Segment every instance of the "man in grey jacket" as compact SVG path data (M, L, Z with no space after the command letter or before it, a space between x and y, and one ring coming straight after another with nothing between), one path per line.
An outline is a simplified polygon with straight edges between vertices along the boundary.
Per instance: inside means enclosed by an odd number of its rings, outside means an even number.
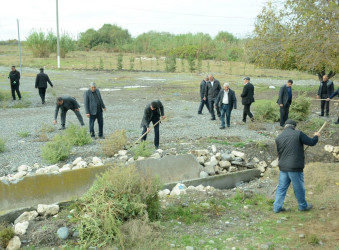
M95 120L97 119L98 120L99 132L99 138L103 139L104 138L103 133L103 110L106 111L106 108L99 91L96 87L96 83L92 82L89 89L84 93L84 104L86 115L89 119L89 128L91 136L91 137L95 137L94 126Z
M55 113L53 124L57 124L57 118L59 110L60 108L61 110L61 126L60 130L61 130L65 129L66 115L67 111L70 109L75 113L82 127L84 124L83 119L80 113L80 106L79 104L74 97L68 96L57 97Z
M285 121L288 119L289 109L292 102L292 86L293 82L292 80L288 80L287 83L280 88L279 95L277 102L279 104L280 108L280 126L283 127L284 127Z

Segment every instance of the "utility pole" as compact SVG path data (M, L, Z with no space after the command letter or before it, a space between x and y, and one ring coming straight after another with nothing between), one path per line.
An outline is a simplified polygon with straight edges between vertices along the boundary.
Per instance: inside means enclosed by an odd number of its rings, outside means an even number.
M60 49L59 34L59 24L58 9L58 0L56 0L56 15L57 31L57 60L58 68L60 68Z
M19 56L20 72L20 74L22 74L22 70L21 55L21 47L20 36L19 25L19 21L17 18L17 24L18 36L18 40Z

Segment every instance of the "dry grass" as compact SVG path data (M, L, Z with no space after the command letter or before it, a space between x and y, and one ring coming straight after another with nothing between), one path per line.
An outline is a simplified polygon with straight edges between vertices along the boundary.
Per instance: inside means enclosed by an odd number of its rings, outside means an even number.
M126 131L124 130L116 130L113 134L109 135L105 140L101 141L101 147L103 152L106 156L110 157L114 156L114 154L118 153L119 150L123 149L127 142Z

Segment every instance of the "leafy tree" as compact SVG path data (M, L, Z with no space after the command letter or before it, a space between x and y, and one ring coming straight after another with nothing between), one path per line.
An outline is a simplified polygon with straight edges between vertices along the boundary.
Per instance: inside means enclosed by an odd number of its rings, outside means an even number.
M255 63L261 66L283 69L295 69L317 73L320 80L326 72L331 78L339 69L339 9L337 0L285 0L283 8L279 9L278 6L274 5L270 2L264 7L262 13L257 16L253 39L250 45L250 49L252 53L252 57Z
M40 31L32 31L27 38L27 44L28 48L32 51L33 55L33 57L43 58L47 58L52 53L54 40L56 41L52 32L50 32L46 34L44 32Z
M65 58L67 53L71 51L74 51L76 47L76 43L68 33L63 33L60 38L60 56L63 58ZM54 48L53 47L53 51L56 51L56 48ZM56 47L56 37L55 39L55 47Z
M100 38L98 32L93 29L88 29L88 30L80 34L80 37L78 41L78 45L80 48L87 49L87 50L92 48L100 44Z

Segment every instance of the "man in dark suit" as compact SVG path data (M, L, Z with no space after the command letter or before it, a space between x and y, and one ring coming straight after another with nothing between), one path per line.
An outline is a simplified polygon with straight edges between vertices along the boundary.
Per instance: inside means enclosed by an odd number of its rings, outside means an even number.
M216 98L219 93L221 89L220 82L213 77L213 75L209 75L209 82L207 82L205 92L204 99L205 101L208 100L208 104L210 108L211 120L215 120L215 114L214 110L215 102ZM217 105L216 109L218 117L222 116L221 115L219 107Z
M243 116L242 122L246 123L246 119L247 115L248 115L253 123L254 119L253 115L250 110L250 107L251 105L254 101L254 88L253 84L250 83L250 77L246 77L242 80L244 80L244 84L243 91L241 95L242 99L242 104L244 105Z
M153 101L145 107L144 113L141 124L142 129L143 127L142 134L147 133L149 133L151 128L149 126L151 120L153 124L156 124L160 119L160 117L165 120L164 109L164 108L160 100L156 100L158 101ZM154 127L154 134L155 132L154 142L155 148L158 149L159 147L159 142L160 138L159 133L160 122L155 126ZM147 139L147 134L145 134L142 138L141 140L144 141Z
M11 91L13 100L16 100L15 92L17 93L19 100L21 100L21 96L19 88L20 82L20 72L16 70L15 66L13 66L12 65L11 70L8 76L8 77L10 80Z
M198 111L198 114L202 114L202 110L204 106L205 104L207 108L209 111L210 109L208 104L208 100L204 100L205 93L206 87L206 85L209 80L209 76L207 75L202 81L200 84L200 96L201 100Z
M53 123L54 125L57 124L57 118L59 110L60 108L61 110L61 126L60 130L61 130L65 129L66 115L67 111L70 109L75 113L82 127L84 124L83 119L80 113L80 106L79 104L74 97L66 96L61 96L63 97L58 97L56 103L55 115Z
M39 90L39 94L41 98L43 105L45 102L45 95L47 87L47 82L49 83L52 88L53 88L53 85L51 81L50 80L48 75L44 73L44 69L42 68L40 68L40 72L41 73L37 74L35 84L35 88L38 88Z
M95 137L94 126L94 124L96 119L98 120L99 130L99 138L103 139L104 138L103 133L103 110L106 111L106 108L104 103L101 97L101 95L94 82L92 82L89 89L84 93L84 104L86 115L89 119L89 128L91 136L91 137Z
M227 127L230 127L230 122L231 112L233 108L236 109L237 107L237 103L236 99L235 92L229 88L229 83L224 83L224 89L220 90L220 91L216 99L216 104L214 105L218 106L221 110L221 125L220 129L225 129L225 116L226 114Z
M332 81L328 79L328 77L329 76L325 75L323 76L323 80L320 84L318 91L317 98L326 99L330 97L333 94L334 90L334 85ZM324 116L324 111L326 105L326 116L329 116L329 101L323 100L321 100L321 112L320 116Z
M337 95L339 96L339 81L338 84L338 88L334 93L333 92L329 98L328 97L326 101L328 101L329 103L330 99L331 99ZM336 122L333 123L338 124L339 124L339 116Z
M293 82L292 80L288 80L287 83L280 88L279 95L277 102L279 104L280 108L280 126L283 127L284 127L285 123L288 119L289 109L292 102L292 86Z

